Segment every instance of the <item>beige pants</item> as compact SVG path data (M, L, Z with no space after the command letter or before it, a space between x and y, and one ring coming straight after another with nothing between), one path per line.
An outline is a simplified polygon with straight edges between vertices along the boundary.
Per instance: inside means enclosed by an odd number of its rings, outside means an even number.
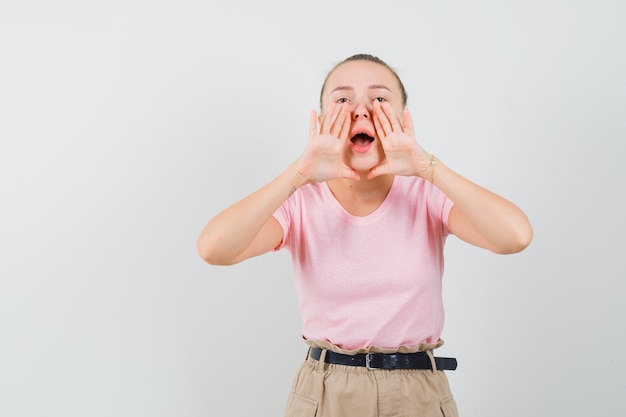
M457 407L450 390L447 378L443 371L423 370L369 370L363 367L344 366L323 363L324 351L321 360L317 361L308 357L298 371L286 406L285 417L448 417L458 417Z

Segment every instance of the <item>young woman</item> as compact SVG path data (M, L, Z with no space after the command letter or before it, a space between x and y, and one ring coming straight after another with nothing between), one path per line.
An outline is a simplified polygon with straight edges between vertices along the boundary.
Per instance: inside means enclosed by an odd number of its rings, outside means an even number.
M283 247L291 251L295 286L299 297L303 337L311 349L297 375L287 405L285 416L349 417L400 416L457 416L457 411L444 371L456 368L455 359L434 357L432 350L440 346L443 323L442 285L443 245L449 233L469 243L503 255L523 250L532 240L532 229L526 216L516 205L460 176L417 143L404 87L396 72L376 56L360 54L345 59L330 71L321 90L320 115L312 111L307 145L300 157L269 183L215 216L204 228L196 243L200 256L209 264L228 265Z

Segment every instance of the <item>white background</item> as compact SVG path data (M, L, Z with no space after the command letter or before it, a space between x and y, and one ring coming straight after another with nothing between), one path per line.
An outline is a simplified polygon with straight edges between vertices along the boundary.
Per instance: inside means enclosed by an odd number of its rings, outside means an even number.
M449 375L462 417L626 415L625 248L626 54L625 3L618 1L284 1L40 1L2 1L0 13L0 416L281 416L295 371L305 355L287 251L270 254L230 267L208 266L195 253L195 240L204 224L217 212L273 178L301 153L306 139L309 110L317 107L320 84L331 65L354 53L373 53L395 67L406 85L421 144L456 171L517 203L530 217L536 236L527 251L511 256L494 255L449 238L446 247L445 301L447 309L446 344L438 354L458 357L460 367Z

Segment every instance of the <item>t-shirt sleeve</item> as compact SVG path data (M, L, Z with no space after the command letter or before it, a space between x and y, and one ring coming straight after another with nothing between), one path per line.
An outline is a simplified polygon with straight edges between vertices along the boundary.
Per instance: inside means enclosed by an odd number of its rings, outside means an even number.
M292 214L290 200L288 199L274 212L273 217L278 221L281 226L283 230L283 238L279 245L278 245L272 250L277 251L281 249L286 246L288 241Z
M448 224L448 219L450 211L454 204L444 193L435 186L431 186L429 203L430 203L429 209L436 214L441 222L442 226L442 231L444 236L451 234Z
M442 213L442 222L444 229L444 234L447 235L451 234L451 232L448 226L448 219L450 211L454 204L442 191L441 195L443 196Z

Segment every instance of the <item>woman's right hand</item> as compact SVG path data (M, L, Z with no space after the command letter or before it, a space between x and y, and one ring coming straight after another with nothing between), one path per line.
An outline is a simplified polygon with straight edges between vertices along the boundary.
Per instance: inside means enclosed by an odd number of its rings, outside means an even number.
M360 177L356 171L346 165L344 161L344 152L350 129L350 114L346 106L342 104L332 103L321 121L321 125L318 131L317 111L311 110L308 143L303 153L295 163L296 172L307 182L321 182L341 177L359 180Z

